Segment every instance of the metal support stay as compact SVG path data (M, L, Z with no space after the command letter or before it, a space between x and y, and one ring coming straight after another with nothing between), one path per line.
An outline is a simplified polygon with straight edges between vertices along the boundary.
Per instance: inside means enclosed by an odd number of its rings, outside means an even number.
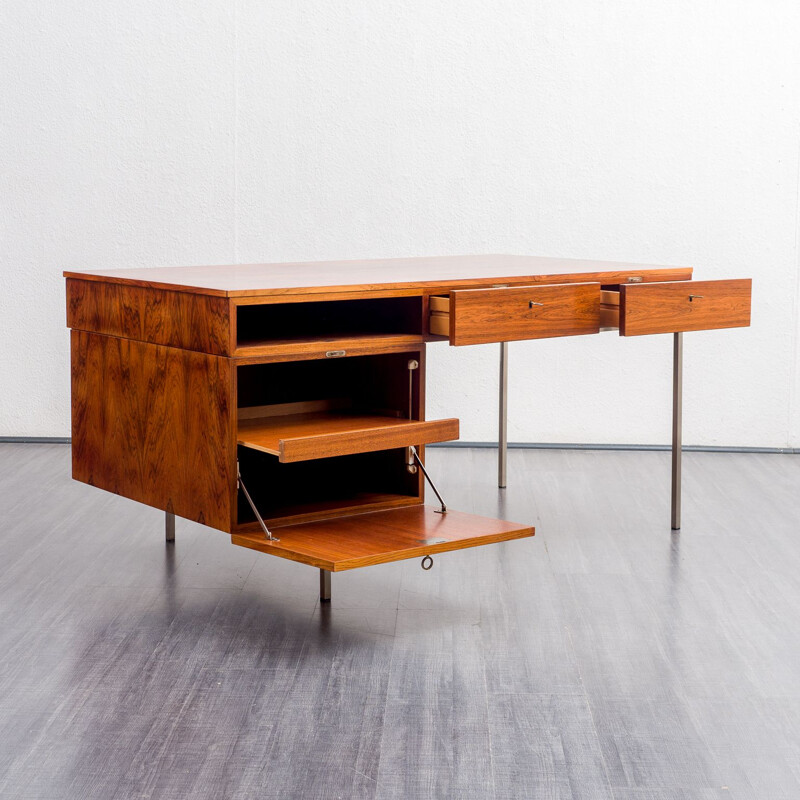
M434 492L441 505L441 510L435 513L440 513L445 514L447 511L446 505L442 497L427 471L419 456L416 447L412 445L408 449L416 461L424 476Z
M242 490L246 499L248 502L268 540L278 542L281 541L271 533L260 514L249 494L242 480L238 462L237 463L237 479L238 485Z

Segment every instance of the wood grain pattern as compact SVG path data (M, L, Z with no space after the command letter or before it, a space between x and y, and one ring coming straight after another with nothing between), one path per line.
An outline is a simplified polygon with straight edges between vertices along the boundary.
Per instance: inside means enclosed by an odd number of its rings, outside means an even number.
M231 369L230 359L80 331L71 331L72 382L72 465L75 479L225 531L230 531L236 482Z
M339 411L352 408L352 398L341 397L343 398L329 398L318 400L292 402L254 406L242 406L237 409L237 420L250 420L268 417L275 417L322 412Z
M697 281L689 284L679 283L625 285L620 287L620 333L625 336L742 327L750 326L752 279L747 279L733 280Z
M455 419L420 421L385 416L346 414L327 412L309 413L238 420L238 444L275 455L284 463L374 451L457 439L459 435L459 421Z
M63 275L90 281L102 281L204 294L233 297L288 294L314 294L343 291L384 292L388 289L447 289L462 287L488 287L495 284L561 283L595 281L605 284L625 283L632 278L643 278L648 281L690 280L692 268L603 261L490 254L349 261L308 262L219 266L175 267L80 272L66 271Z
M277 348L268 353L260 352L255 353L245 348L236 352L234 356L237 365L248 365L319 360L331 360L329 353L344 350L346 357L392 353L401 353L424 346L424 341L420 343L420 337L414 337L414 343L410 344L403 341L399 342L388 343L383 339L364 338L357 347L350 343L339 340L324 342L318 342L316 347L302 348L302 350L289 350Z
M321 522L284 527L279 530L280 542L269 542L263 534L235 534L231 537L234 544L332 571L340 571L498 542L534 536L534 529L528 526L451 511L441 515L430 507L420 505L412 507L364 514Z
M449 337L450 331L450 317L449 313L432 311L429 318L429 333L432 335Z
M349 498L336 502L328 502L321 504L307 502L281 515L270 514L263 517L270 530L277 531L283 527L336 518L344 518L365 513L381 511L394 508L420 505L422 500L418 497L404 495L372 493L364 492L355 500ZM252 533L263 536L259 522L251 522L236 523L230 533Z
M450 332L450 296L439 296L431 295L429 298L429 333L433 335L444 336L449 336Z
M210 297L177 291L169 291L95 281L67 279L67 325L71 328L220 355L232 353L231 344L229 302L222 298Z
M450 298L450 343L457 346L496 342L598 333L599 328L600 284L595 283L538 286L518 288L497 288L482 290L461 290L452 292Z
M292 360L304 358L325 357L325 353L341 351L351 355L356 351L363 353L370 352L383 352L386 348L399 347L404 348L417 347L425 342L420 334L351 334L347 336L312 336L283 341L267 340L251 342L237 346L233 354L237 357L254 358L260 356L286 357Z

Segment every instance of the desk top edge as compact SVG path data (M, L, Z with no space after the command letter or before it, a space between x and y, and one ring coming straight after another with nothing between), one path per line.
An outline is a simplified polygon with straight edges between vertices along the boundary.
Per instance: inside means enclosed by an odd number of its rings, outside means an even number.
M595 260L491 254L332 261L144 268L82 271L65 270L63 275L68 278L224 297L236 297L347 292L372 292L390 289L423 291L441 288L477 288L488 284L525 281L538 282L566 279L617 283L632 275L646 275L649 280L689 280L693 268Z

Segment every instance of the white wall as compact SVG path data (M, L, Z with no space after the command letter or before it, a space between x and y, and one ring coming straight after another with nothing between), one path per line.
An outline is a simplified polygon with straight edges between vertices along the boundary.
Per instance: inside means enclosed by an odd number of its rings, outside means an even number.
M668 3L560 0L417 0L336 2L219 0L108 2L6 0L0 7L0 435L68 435L68 339L64 324L63 269L491 252L525 253L694 265L697 277L754 277L753 328L686 336L685 442L718 445L800 446L798 230L798 162L800 158L800 10L795 0L674 0ZM669 435L670 336L626 340L608 333L597 337L511 344L511 440L664 443ZM489 440L495 436L497 346L458 349L436 344L429 349L429 415L461 416L464 440Z

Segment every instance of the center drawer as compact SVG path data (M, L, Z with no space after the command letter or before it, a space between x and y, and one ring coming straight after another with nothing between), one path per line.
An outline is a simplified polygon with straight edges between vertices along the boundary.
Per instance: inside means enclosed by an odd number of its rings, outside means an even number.
M465 345L599 333L600 324L601 285L597 283L573 283L451 291L448 296L434 296L430 298L429 330L431 334L448 336L451 345Z

